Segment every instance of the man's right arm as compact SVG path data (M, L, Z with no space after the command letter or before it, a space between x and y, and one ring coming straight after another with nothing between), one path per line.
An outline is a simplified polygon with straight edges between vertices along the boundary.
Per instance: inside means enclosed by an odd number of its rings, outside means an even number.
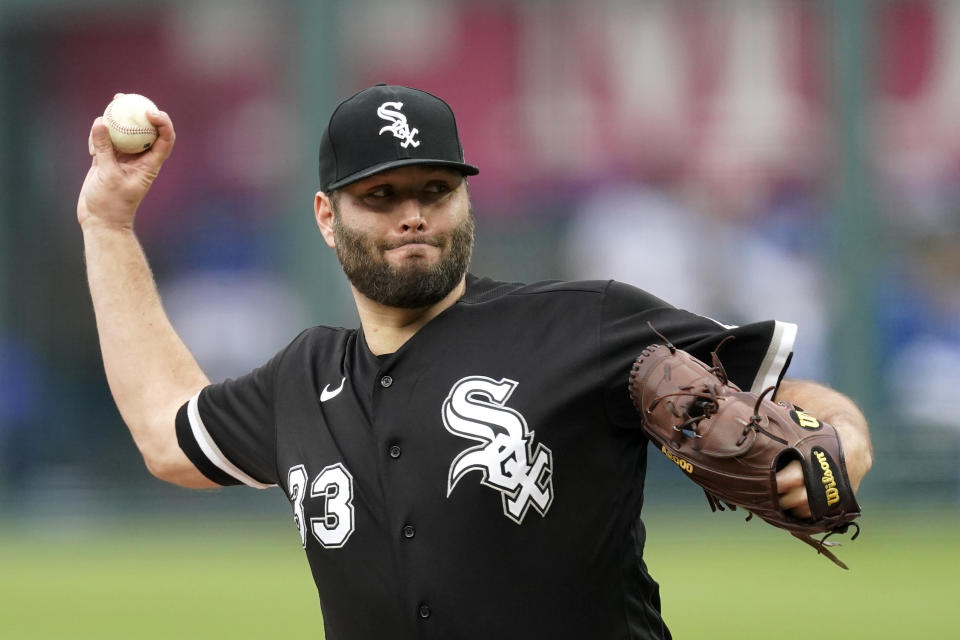
M101 118L96 119L91 129L89 144L92 163L79 196L77 214L83 233L88 279L107 380L116 405L149 469L158 478L183 486L197 488L218 486L200 472L179 448L175 430L175 420L178 409L209 382L167 318L143 250L133 231L136 210L172 149L175 137L172 122L163 112L148 117L158 130L158 138L152 148L142 154L129 155L116 152L112 146L107 129Z

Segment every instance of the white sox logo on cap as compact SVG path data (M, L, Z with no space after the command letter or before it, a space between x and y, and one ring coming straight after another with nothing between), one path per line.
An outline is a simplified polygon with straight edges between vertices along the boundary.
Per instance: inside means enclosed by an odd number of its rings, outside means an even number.
M380 136L386 132L390 132L397 138L403 140L401 145L404 149L410 146L418 147L421 143L413 138L420 132L415 128L411 129L404 114L399 111L403 106L403 102L397 102L390 101L382 103L377 111L377 116L392 123L380 129Z
M403 86L379 84L355 94L342 102L334 111L322 136L319 151L319 173L321 190L329 192L379 173L401 167L421 164L452 169L466 176L476 175L480 169L465 162L454 115L449 105L441 99L427 92ZM426 141L419 134L425 131Z

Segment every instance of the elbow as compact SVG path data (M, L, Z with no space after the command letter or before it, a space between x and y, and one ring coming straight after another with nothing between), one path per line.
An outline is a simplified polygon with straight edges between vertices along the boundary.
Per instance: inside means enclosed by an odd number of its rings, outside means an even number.
M149 472L156 478L167 483L190 489L218 488L219 486L202 475L183 453L179 449L168 455L161 454L155 452L149 455L143 454L144 462Z
M172 472L172 461L175 457L174 449L179 452L179 448L174 427L169 421L144 415L134 419L128 418L126 422L145 465L150 473L158 479L167 481Z
M181 449L177 440L175 430L167 423L164 428L150 428L139 432L152 435L135 439L146 468L154 477L168 483L187 488L205 488L218 486L201 474Z
M165 482L176 484L173 480L175 476L175 469L171 463L169 455L164 455L159 451L145 448L141 448L140 452L146 467L150 474L156 478Z

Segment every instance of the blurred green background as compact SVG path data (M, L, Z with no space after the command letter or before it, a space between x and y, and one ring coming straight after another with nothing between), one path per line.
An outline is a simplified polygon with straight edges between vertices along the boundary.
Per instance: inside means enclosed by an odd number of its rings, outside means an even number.
M317 142L333 104L375 81L409 84L443 95L457 112L467 159L483 170L470 184L479 226L473 272L511 280L612 277L640 286L675 304L729 323L772 317L800 324L791 375L825 380L861 403L873 426L877 463L861 489L864 533L840 552L853 570L845 573L784 534L734 514L709 514L699 492L652 455L648 495L649 565L662 584L665 613L678 638L797 637L828 632L851 638L960 637L947 571L957 560L960 529L960 421L953 402L960 384L960 38L960 2L927 0L566 1L562 0L191 0L0 0L0 638L247 637L314 632L322 627L314 590L282 493L237 489L195 494L150 479L110 399L100 362L74 211L86 167L88 127L116 91L144 93L174 117L177 148L139 214L137 226L172 320L212 379L238 375L265 361L304 326L357 322L345 281L312 222Z
M310 637L323 639L323 627L311 578L297 536L276 509L273 518L201 513L168 517L127 517L23 523L0 532L0 555L4 576L0 584L3 638L56 639L121 639ZM704 506L682 508L661 504L648 509L648 566L660 582L664 616L675 638L772 638L799 640L821 633L832 637L881 639L957 637L955 571L960 555L956 542L960 520L954 512L907 509L890 510L868 505L861 537L836 551L852 570L844 571L785 533L729 513L710 516Z

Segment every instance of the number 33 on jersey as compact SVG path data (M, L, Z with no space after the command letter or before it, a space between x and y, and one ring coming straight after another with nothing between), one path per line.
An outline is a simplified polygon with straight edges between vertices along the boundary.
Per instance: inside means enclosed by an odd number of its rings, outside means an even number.
M338 548L343 546L354 531L355 523L353 500L353 477L340 462L324 468L309 485L306 469L302 464L291 468L288 475L288 485L294 512L294 520L300 536L302 545L306 547L308 529L320 544L325 548ZM311 517L309 523L305 522L304 509L304 499L308 490L311 498L323 498L324 504L322 515L318 517Z

